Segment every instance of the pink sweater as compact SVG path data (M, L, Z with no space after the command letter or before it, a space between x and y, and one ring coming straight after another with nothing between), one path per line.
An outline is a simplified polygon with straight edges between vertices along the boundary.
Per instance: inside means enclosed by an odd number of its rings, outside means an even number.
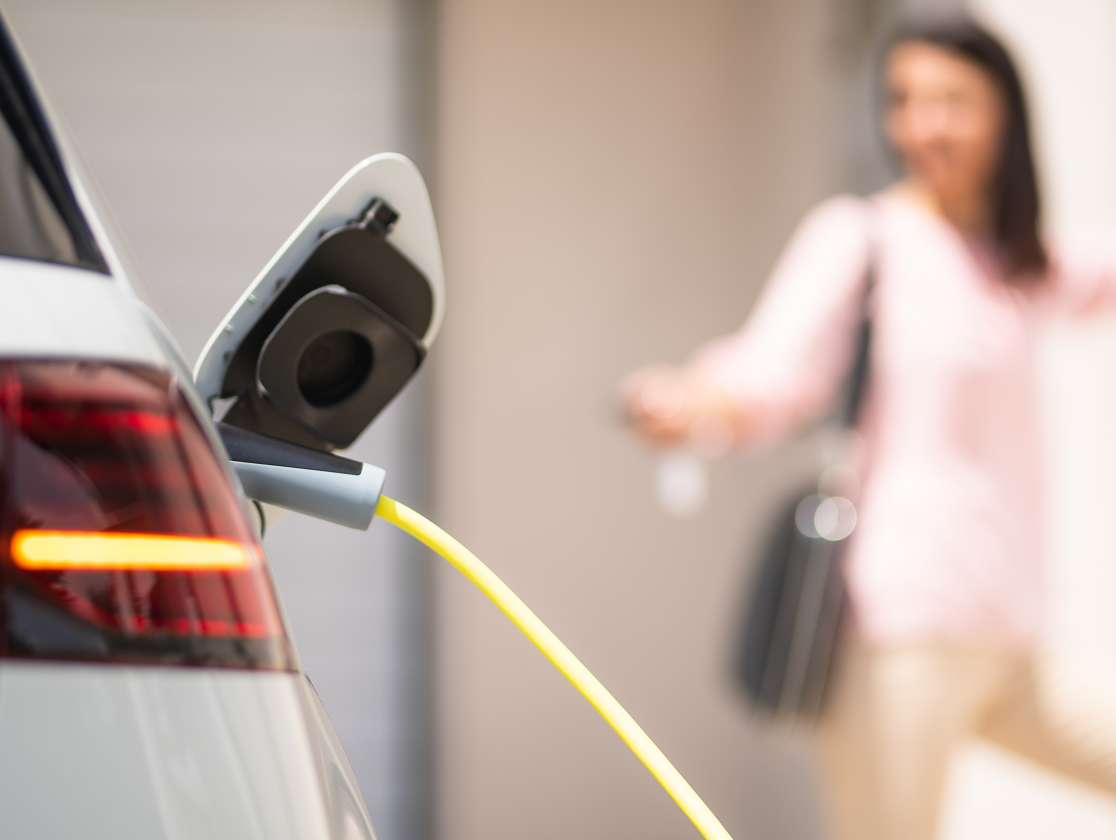
M775 438L828 409L848 374L869 252L873 252L876 277L872 358L861 426L866 452L856 529L851 539L846 569L855 633L873 645L943 640L1017 648L1033 646L1041 632L1044 610L1044 494L1042 440L1036 401L1035 349L1041 323L1057 310L1081 313L1116 299L1116 249L1108 241L1053 249L1051 278L1039 291L1023 292L1004 284L989 251L966 239L944 221L901 199L885 196L871 202L851 197L834 197L812 210L793 236L754 312L739 332L700 348L694 362L733 395L751 419L748 443Z

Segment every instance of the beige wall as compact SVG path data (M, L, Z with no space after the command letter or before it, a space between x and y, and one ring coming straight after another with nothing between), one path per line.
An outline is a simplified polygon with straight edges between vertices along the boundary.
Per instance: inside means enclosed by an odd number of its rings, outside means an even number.
M651 458L618 426L613 394L617 380L637 363L679 359L705 338L738 326L790 228L809 205L835 188L833 62L825 0L523 3L512 0L442 0L436 206L442 232L449 300L445 328L436 350L438 519L495 569L623 702L737 837L809 837L818 824L806 762L793 747L760 739L726 679L727 645L745 574L742 552L754 541L753 528L797 479L771 456L737 460L716 470L712 506L692 522L668 520L651 497ZM439 835L446 838L692 837L687 820L590 707L488 602L448 568L438 571Z

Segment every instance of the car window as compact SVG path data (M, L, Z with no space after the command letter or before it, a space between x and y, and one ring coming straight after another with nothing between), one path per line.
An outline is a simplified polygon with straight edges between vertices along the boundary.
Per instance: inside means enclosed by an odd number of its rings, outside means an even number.
M107 273L106 264L74 195L55 143L9 36L0 23L0 186L0 255L4 255L74 265Z
M40 180L28 163L6 122L0 128L0 254L72 264L76 264L76 253L72 237L60 215L47 196Z

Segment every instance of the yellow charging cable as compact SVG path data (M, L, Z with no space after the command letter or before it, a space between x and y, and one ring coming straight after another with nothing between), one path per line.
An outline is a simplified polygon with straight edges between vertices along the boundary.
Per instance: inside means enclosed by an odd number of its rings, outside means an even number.
M591 673L569 650L502 581L471 552L440 528L409 508L382 495L375 513L410 534L446 559L471 581L503 612L577 689L613 728L661 784L707 840L731 840L730 836L715 816L665 756L634 720Z

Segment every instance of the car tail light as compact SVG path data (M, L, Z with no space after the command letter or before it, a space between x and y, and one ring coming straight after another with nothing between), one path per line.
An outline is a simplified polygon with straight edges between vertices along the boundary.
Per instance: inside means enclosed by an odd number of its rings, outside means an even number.
M277 669L292 668L292 658L260 549L227 476L198 423L170 376L138 367L96 363L0 361L0 653L6 656L216 665Z

